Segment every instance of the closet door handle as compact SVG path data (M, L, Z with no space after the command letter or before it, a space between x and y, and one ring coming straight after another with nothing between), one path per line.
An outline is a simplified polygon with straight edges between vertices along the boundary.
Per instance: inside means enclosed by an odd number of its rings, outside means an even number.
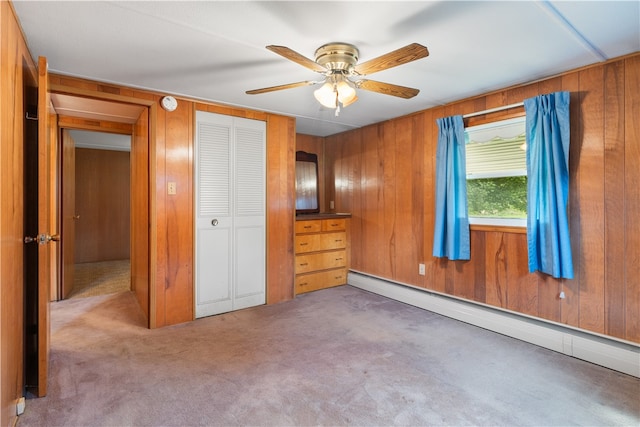
M217 219L213 219L211 222L212 226L217 226L219 222Z

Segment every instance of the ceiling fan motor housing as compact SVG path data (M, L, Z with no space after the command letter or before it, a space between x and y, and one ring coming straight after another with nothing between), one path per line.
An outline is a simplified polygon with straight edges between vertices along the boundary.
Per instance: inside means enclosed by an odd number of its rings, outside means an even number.
M355 46L347 43L330 43L322 46L315 51L315 59L317 63L325 67L329 71L334 72L349 72L357 63L359 56L359 51Z

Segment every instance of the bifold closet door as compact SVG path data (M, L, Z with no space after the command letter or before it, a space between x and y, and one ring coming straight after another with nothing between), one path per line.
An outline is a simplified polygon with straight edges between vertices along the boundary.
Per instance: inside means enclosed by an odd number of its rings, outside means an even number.
M195 212L196 235L195 273L196 317L203 317L258 305L265 304L266 286L265 222L266 127L265 122L198 111L196 115L195 180L196 203Z

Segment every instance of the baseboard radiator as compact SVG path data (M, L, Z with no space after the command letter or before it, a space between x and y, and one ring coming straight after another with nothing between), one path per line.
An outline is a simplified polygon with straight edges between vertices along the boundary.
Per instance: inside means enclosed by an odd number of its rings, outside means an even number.
M567 326L530 317L516 313L453 297L443 294L369 275L351 270L348 275L348 284L355 287L486 329L599 365L640 378L640 345L572 328Z

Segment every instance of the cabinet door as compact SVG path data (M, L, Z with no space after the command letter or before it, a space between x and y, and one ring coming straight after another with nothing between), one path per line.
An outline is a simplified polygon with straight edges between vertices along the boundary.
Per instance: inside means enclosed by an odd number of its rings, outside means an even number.
M196 240L195 271L196 317L202 317L265 303L265 153L266 143L264 122L202 112L197 112L196 119L195 173L196 193Z

